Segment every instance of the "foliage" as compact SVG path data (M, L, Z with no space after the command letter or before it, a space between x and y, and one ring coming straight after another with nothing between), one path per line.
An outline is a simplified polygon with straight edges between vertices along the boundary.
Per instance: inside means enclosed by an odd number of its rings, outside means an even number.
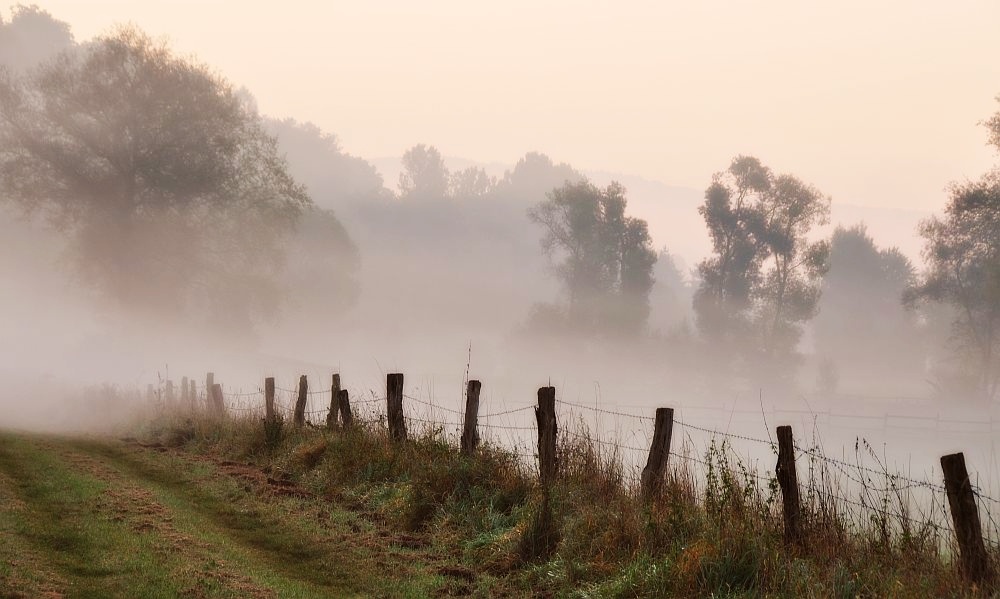
M53 225L72 236L72 256L81 277L118 304L164 313L195 305L216 316L219 325L242 329L256 315L274 313L279 293L270 276L282 266L281 243L310 201L303 188L290 177L273 139L263 131L259 115L223 80L204 67L181 58L136 29L126 26L17 77L9 73L0 76L0 188L6 198L25 210L44 213Z
M933 217L922 223L920 231L925 240L924 255L928 267L919 284L910 290L907 298L913 302L922 300L948 304L955 308L954 337L975 382L975 392L982 397L995 398L1000 390L1000 172L994 172L977 181L954 186L943 218Z
M496 179L488 175L482 167L471 166L450 175L449 188L449 196L459 200L484 198L493 192L497 184Z
M357 275L360 269L360 255L342 222L331 210L314 207L304 209L300 217L296 233L286 244L287 263L280 279L283 288L296 291L287 301L289 316L293 318L302 314L314 319L317 315L335 316L355 304L359 294Z
M362 158L348 154L343 150L337 137L323 131L314 124L287 119L280 120L265 118L263 123L266 130L277 139L280 152L286 156L290 173L307 188L311 197L318 206L340 212L349 207L351 203L367 202L389 196L390 192L385 188L382 176L374 166Z
M830 200L814 188L789 175L776 175L756 158L738 155L726 171L716 174L699 211L704 218L713 244L713 255L699 264L700 286L695 295L694 304L699 329L707 340L720 347L734 348L748 358L784 359L793 355L801 333L801 324L814 315L819 295L819 282L825 270L828 247L826 242L810 242L808 236L813 227L827 222Z
M53 57L62 51L70 48L73 44L73 37L67 24L54 18L47 12L34 5L20 5L14 5L9 21L5 22L0 15L0 65L16 71L23 71Z
M556 271L568 294L568 320L580 331L608 334L637 334L645 326L649 313L649 294L653 284L652 269L657 257L651 243L646 221L625 215L626 206L625 189L615 182L603 190L586 181L578 183L567 183L551 192L547 200L530 209L529 216L532 221L543 226L546 232L541 242L546 251L557 260Z
M896 373L899 377L920 375L922 353L916 313L906 309L903 303L903 294L916 280L915 270L910 260L896 248L878 248L862 223L848 229L839 227L833 233L830 247L829 270L823 280L822 297L814 326L816 353L831 362L828 367L841 369L844 374L886 377Z
M585 180L583 175L565 163L555 163L547 155L536 152L529 152L518 161L513 168L507 171L497 184L497 193L505 203L515 203L533 205L544 199L547 193L568 183L579 183Z
M399 174L399 189L400 197L404 199L431 200L438 200L448 197L450 175L439 152L435 147L418 144L405 152L402 158L403 171Z
M991 117L985 123L989 133L989 143L993 145L1000 152L1000 110ZM1000 102L1000 96L998 96L996 101Z
M672 334L688 325L691 317L692 288L681 269L680 259L663 247L659 252L653 272L654 282L650 297L651 309L650 326L654 329L659 329L661 333Z

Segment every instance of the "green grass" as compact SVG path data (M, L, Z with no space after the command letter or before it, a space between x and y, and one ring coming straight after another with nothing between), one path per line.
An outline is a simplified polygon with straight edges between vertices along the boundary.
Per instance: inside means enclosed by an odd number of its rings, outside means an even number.
M111 520L98 510L98 501L107 489L107 483L80 473L60 460L43 444L36 440L18 439L5 436L0 441L0 466L10 487L8 493L28 507L14 514L4 509L2 518L4 537L13 541L5 546L5 562L15 557L8 554L23 551L65 582L67 594L79 597L124 596L131 593L148 597L176 597L181 588L170 573L181 564L174 556L164 554L150 536L133 533L124 523ZM31 589L39 589L37 581L32 581Z
M231 476L222 475L212 463L127 447L110 441L53 439L0 435L0 472L4 473L5 491L28 508L15 511L8 502L0 511L0 524L4 533L2 584L9 596L32 596L47 589L73 597L278 596L282 597L425 596L427 588L441 586L440 575L418 571L405 562L407 550L394 557L356 542L365 540L354 513L336 510L323 500L264 497ZM111 492L126 495L133 492L140 500L135 502L108 500ZM80 456L97 462L96 472L73 462ZM376 568L392 567L375 575Z
M712 446L704 458L711 466L704 484L698 489L684 463L674 465L661 495L647 502L634 490L616 457L582 436L564 438L559 445L560 475L551 490L541 491L529 466L506 450L483 446L474 458L462 457L438 431L416 431L405 444L391 443L379 423L363 423L351 432L264 426L253 419L214 421L191 415L164 414L147 422L140 435L148 446L105 439L69 439L0 435L0 529L6 542L0 549L0 582L28 597L52 590L69 596L490 597L936 597L989 596L996 591L967 585L941 544L917 534L897 534L877 521L857 529L838 516L819 518L814 503L805 507L806 538L797 545L785 544L775 487L759 480L730 459L725 446Z

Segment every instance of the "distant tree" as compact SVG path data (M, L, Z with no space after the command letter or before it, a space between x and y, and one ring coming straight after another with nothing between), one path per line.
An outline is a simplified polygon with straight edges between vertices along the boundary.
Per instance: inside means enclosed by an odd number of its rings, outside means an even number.
M484 169L480 167L471 166L451 175L450 186L450 196L457 199L482 199L494 191L497 183L495 178L489 176Z
M761 264L764 257L762 242L758 239L762 218L760 207L765 204L772 176L770 171L755 158L740 156L734 160L727 171L716 175L712 184L705 193L705 202L698 210L705 220L714 249L714 255L697 265L701 282L694 298L694 306L699 330L710 341L721 346L730 344L746 336L749 330L749 312L752 306L753 291L759 285Z
M789 175L780 175L774 178L763 213L764 230L760 237L767 255L762 283L756 293L758 300L757 317L763 328L764 348L774 357L783 358L793 354L801 336L801 325L815 316L820 293L822 277L828 266L829 245L827 241L810 242L808 236L814 226L829 223L830 199L814 188Z
M74 40L67 24L55 19L47 12L34 5L15 5L9 21L5 22L0 16L0 65L15 71L23 71L54 57L61 52L73 48Z
M819 283L825 268L828 246L826 242L809 243L808 235L813 227L827 222L830 200L814 188L789 175L775 175L755 157L738 156L726 172L717 174L699 211L704 217L713 245L713 255L699 264L700 285L693 299L698 327L706 339L722 347L732 347L774 359L788 358L792 355L801 334L801 324L813 317L819 296Z
M931 301L954 306L954 337L975 381L975 393L987 398L996 398L1000 389L1000 172L996 171L977 181L953 186L943 218L932 217L921 224L920 233L925 240L924 253L927 269L921 280L907 295L910 302Z
M435 147L419 144L406 151L402 158L403 169L399 176L399 191L402 198L419 200L426 199L439 200L447 197L449 191L450 175L439 152Z
M987 127L989 134L989 143L994 146L998 150L1000 150L1000 110L985 122L985 126ZM1000 96L997 96L997 101L1000 102Z
M662 333L667 333L686 324L690 317L690 311L692 296L691 287L685 278L677 259L664 247L658 254L653 273L655 282L650 296L651 312L651 325L660 329Z
M823 280L822 297L814 326L816 353L841 375L884 379L892 375L911 376L920 373L921 343L915 312L904 309L903 293L915 283L915 270L910 260L895 248L879 249L864 225L860 224L850 228L838 227L834 232L830 243L829 270Z
M294 310L313 323L317 316L325 317L336 316L352 305L357 299L359 291L356 279L360 264L360 255L343 224L333 211L312 207L303 211L296 234L289 239L287 246L287 265L281 278L282 283L285 287L296 291L290 301Z
M652 270L656 260L656 253L652 248L646 221L625 215L626 201L624 188L615 182L602 190L585 181L578 183L566 183L549 194L548 199L529 210L530 219L544 227L543 248L557 260L556 271L567 292L568 300L568 319L578 331L588 332L636 334L644 327L649 314L649 294L653 284Z
M289 118L281 120L264 118L265 131L277 138L279 150L286 156L289 171L295 179L305 185L316 204L328 209L342 210L352 203L360 203L387 196L390 192L385 188L382 176L373 165L363 159L344 152L336 136L325 132L312 123L302 123Z
M245 327L252 316L273 312L278 292L271 276L281 267L283 240L294 228L301 211L311 203L304 189L291 178L272 138L263 131L260 117L241 100L230 85L205 67L180 58L133 27L119 29L20 76L0 75L0 196L26 210L42 212L73 240L72 255L81 275L112 299L140 309L176 309L185 303L204 305L232 328Z
M584 180L583 175L565 163L556 164L546 155L535 152L529 152L517 162L513 169L507 171L497 183L496 187L498 195L507 202L533 205L542 200L552 190L562 186L568 182L578 183ZM523 218L523 212L519 215Z

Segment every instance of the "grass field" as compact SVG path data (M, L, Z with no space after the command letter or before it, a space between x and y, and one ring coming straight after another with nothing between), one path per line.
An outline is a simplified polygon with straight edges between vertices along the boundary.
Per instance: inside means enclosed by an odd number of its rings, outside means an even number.
M448 557L428 545L427 539L415 534L396 534L375 520L272 479L257 468L110 440L70 439L4 434L0 436L0 593L4 597L256 597L386 596L419 597L468 585L468 572L448 565Z
M922 530L896 530L880 521L858 531L828 513L805 513L806 539L790 546L783 540L780 509L770 488L751 485L720 454L704 456L713 465L704 488L695 490L690 472L675 464L661 496L645 501L628 485L618 461L584 440L560 442L560 475L550 490L543 493L525 462L504 449L483 447L474 458L462 457L437 431L424 431L405 443L390 443L380 423L362 423L351 431L266 427L254 418L218 420L163 413L131 431L132 437L60 437L0 432L0 597L526 597L937 597L994 596L995 590L965 584L951 554Z

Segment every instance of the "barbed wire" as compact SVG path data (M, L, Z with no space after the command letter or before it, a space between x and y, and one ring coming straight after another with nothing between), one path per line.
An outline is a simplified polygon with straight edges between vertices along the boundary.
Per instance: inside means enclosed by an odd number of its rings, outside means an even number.
M640 415L595 407L564 400L557 399L555 403L587 410L598 413L609 415L632 418L649 421L655 421L654 417Z
M258 389L257 391L239 392L223 392L223 396L229 398L238 399L246 397L250 397L259 396L263 395L263 391Z
M945 487L942 485L910 478L897 474L891 474L884 470L878 470L858 464L852 464L848 462L834 458L828 457L814 449L809 449L794 445L794 449L802 454L821 461L834 464L848 468L853 468L876 475L883 476L913 484L915 486L923 486L938 491L946 491Z
M914 488L925 488L937 492L946 492L946 488L940 484L908 477L826 456L815 449L794 445L795 449L799 454L832 466L850 481L864 488L880 494L905 491ZM775 443L771 440L694 425L675 418L675 423L681 427L727 438L740 440L774 447ZM654 417L594 406L563 400L555 400L559 404L599 414L636 419L642 421L655 422ZM617 440L611 441L570 431L561 431L568 435L604 446L634 451L645 452L648 448L626 445ZM464 412L446 406L438 405L410 395L402 395L406 399L433 409L463 416ZM500 425L480 422L478 426L485 429L513 431L537 431L535 426ZM532 404L480 415L476 419L487 419L536 409ZM426 424L448 427L462 427L462 423L433 420L410 415L409 420ZM264 392L260 388L256 391L223 393L226 398L237 399L263 396ZM980 486L972 485L973 491L979 499L992 504L1000 504L1000 500L985 494ZM885 487L872 487L872 479L864 479L864 474L885 477L890 483ZM262 411L263 406L257 407L229 406L230 410L242 413L254 413ZM366 405L382 402L386 398L378 396L366 399L356 399L350 403ZM304 411L304 417L330 413L328 408ZM706 465L703 461L670 451L673 456ZM294 415L294 407L275 405L275 409ZM299 391L276 387L276 391L296 395ZM306 392L309 396L328 393L325 389ZM844 497L836 497L846 503L864 505ZM863 473L860 478L850 474L854 470ZM905 484L901 486L894 485L897 481Z
M532 405L528 405L517 408L510 409L498 412L489 413L485 414L480 414L477 418L487 418L506 415L534 409L536 407Z
M478 423L478 426L482 428L498 430L521 431L530 431L534 432L537 431L537 427L533 426L521 426L501 425L486 423Z
M624 449L641 452L647 452L648 448L629 446L616 441L607 441L588 435L569 430L560 431L565 435L601 445L618 449Z
M464 412L443 406L434 404L430 402L422 400L418 398L406 395L403 395L404 398L415 402L435 409L439 409L447 412L459 415L464 415Z
M405 419L425 424L446 427L453 427L460 428L462 425L458 423L450 422L444 422L432 420L423 419L418 417L411 416L407 416Z
M682 421L675 419L674 422L682 427L728 438L738 439L771 446L775 445L774 441L734 433L724 432L717 429L711 429L686 423Z

